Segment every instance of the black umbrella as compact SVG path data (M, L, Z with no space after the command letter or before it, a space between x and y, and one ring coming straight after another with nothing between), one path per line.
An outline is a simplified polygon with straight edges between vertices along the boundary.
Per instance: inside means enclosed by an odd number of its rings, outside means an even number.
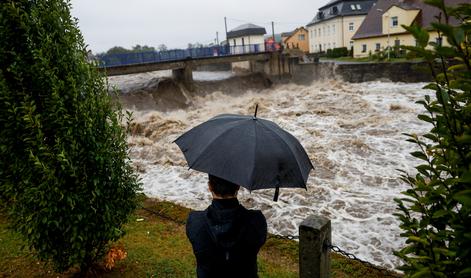
M219 115L193 128L182 135L175 142L183 153L188 163L189 168L214 175L242 186L250 190L276 188L274 200L278 199L279 187L296 187L305 188L309 173L313 166L303 147L296 138L273 122L256 117L258 107L256 107L255 116L250 116L227 114Z

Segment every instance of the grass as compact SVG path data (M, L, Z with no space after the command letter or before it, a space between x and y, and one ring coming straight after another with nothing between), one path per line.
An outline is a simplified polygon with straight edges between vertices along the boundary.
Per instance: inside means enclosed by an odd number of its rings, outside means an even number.
M191 245L186 238L184 225L158 216L148 211L142 209L135 212L130 221L126 226L126 235L114 245L124 247L128 254L127 258L118 262L111 271L98 268L92 277L195 277L195 259L193 255ZM5 215L0 212L0 263L0 277L74 277L78 269L73 269L65 273L55 273L49 264L41 262L34 258L34 252L22 248L23 241L19 235L8 228L8 222ZM278 239L270 236L258 255L259 276L266 278L281 278L298 277L298 243L294 241ZM336 254L331 254L332 277L363 277L368 278L385 276L374 269L368 268L359 263ZM147 198L144 202L144 206L165 216L184 222L190 210L168 202L163 202Z

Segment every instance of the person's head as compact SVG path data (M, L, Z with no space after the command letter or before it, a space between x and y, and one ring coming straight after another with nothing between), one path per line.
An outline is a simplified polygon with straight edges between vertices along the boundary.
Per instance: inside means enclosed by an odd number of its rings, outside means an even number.
M209 182L208 180L209 189L214 197L212 198L223 198L221 199L229 198L233 198L237 196L238 191L240 188L240 186L224 179L208 174Z

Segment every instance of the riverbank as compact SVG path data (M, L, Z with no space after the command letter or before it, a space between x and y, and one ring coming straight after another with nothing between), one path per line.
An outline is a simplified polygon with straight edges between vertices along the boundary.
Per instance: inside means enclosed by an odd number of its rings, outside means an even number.
M115 246L124 247L128 257L118 262L112 270L105 270L100 267L92 277L195 277L195 260L191 250L191 246L186 237L184 224L179 223L185 221L190 210L174 204L154 199L146 199L143 204L145 208L158 212L161 216L143 209L137 210L125 228L126 234ZM73 269L65 274L55 273L49 265L38 261L32 257L30 252L21 248L23 243L19 235L7 229L8 224L5 214L0 212L0 273L0 277L55 277L66 278L73 277L75 273ZM270 236L260 252L259 259L259 277L298 277L298 244L294 241L277 239ZM374 269L366 267L359 263L336 254L332 254L332 278L356 277L361 278L388 277ZM176 219L176 222L168 219Z

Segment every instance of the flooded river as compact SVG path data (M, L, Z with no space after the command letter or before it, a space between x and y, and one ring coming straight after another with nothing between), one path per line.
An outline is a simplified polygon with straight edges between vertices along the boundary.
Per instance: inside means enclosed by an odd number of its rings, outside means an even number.
M224 90L200 95L184 96L187 106L162 112L134 108L134 122L131 135L128 139L133 162L139 172L147 195L170 201L195 209L205 209L209 203L210 197L207 188L207 178L205 174L189 170L182 154L172 141L188 129L221 113L253 114L255 104L259 104L258 116L273 121L296 136L305 148L315 167L308 181L307 189L282 189L278 203L272 202L274 190L253 191L241 190L239 198L246 207L262 210L267 219L270 233L297 235L297 228L301 221L311 214L324 215L332 220L333 244L366 260L392 269L401 262L391 253L403 245L404 241L400 236L399 223L393 215L396 206L393 200L407 187L399 181L397 169L402 169L412 172L417 161L408 154L416 148L400 133L421 133L431 128L415 117L423 108L415 103L427 92L421 89L425 84L408 84L385 82L374 82L351 84L335 80L315 81L310 87L291 84L278 84L268 88L247 89L239 94L225 94ZM110 78L110 83L122 88L125 93L132 90L132 86L144 86L153 75L136 75ZM199 73L200 79L217 80L231 77L230 73Z

